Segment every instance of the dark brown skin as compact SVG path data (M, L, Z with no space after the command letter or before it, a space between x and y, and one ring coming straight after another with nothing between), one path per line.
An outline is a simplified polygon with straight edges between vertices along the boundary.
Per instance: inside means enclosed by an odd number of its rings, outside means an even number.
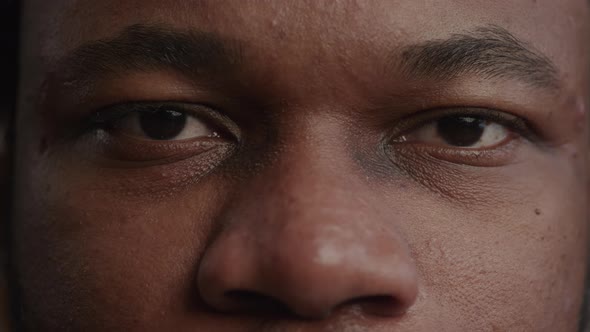
M352 1L292 1L30 0L25 9L21 90L17 126L13 251L22 292L23 319L32 331L576 331L581 310L588 249L589 154L588 109L590 104L589 5L583 0L492 1L412 0ZM112 49L88 45L99 40L120 46L143 33L140 44L161 31L167 40L214 40L207 48L189 48L188 55L212 54L184 65L135 66L148 50L127 54L111 66L97 66L87 56ZM430 45L440 52L445 40L489 40L509 33L531 53L497 50L496 55L515 54L533 64L529 72L496 56L488 67L481 61L487 53L470 54L475 66L442 72L440 58L430 67L416 61ZM154 140L138 132L136 112L103 125L101 115L133 102L174 104L192 113L184 139ZM454 146L424 130L443 115L465 116L474 111L506 137L477 148ZM101 126L88 127L89 118L100 118Z

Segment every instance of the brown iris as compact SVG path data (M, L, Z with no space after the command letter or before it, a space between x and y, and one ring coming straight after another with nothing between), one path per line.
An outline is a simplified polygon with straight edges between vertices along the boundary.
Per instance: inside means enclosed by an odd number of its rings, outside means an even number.
M187 115L183 113L171 110L163 109L162 109L151 112L142 112L139 116L139 120L140 126L145 135L150 138L156 140L168 140L173 139L179 135L185 128L187 120Z
M486 127L487 121L477 117L452 116L440 118L437 122L437 131L447 144L455 146L464 147L474 145L481 139Z

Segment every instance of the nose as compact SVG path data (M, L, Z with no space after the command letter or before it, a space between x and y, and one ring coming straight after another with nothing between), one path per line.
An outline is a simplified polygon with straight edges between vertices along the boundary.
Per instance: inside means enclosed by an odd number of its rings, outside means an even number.
M231 313L286 313L304 319L323 319L338 310L355 307L370 315L387 316L403 315L414 303L418 292L416 270L404 239L396 229L397 217L382 212L395 209L395 202L385 202L372 192L368 184L352 179L354 171L341 169L312 158L307 164L299 155L298 161L287 161L264 172L238 190L237 198L228 206L220 220L224 227L205 252L200 264L197 280L200 298L215 310Z

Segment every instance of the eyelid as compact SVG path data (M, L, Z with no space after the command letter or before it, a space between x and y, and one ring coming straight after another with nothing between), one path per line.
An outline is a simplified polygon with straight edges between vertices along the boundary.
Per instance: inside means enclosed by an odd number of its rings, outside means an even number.
M393 139L402 136L431 122L447 116L476 116L489 121L495 122L507 127L510 130L534 142L540 140L540 136L532 127L527 120L511 113L484 108L470 107L451 107L447 108L441 108L433 109L417 113L402 119L396 124L390 137Z
M105 129L111 124L133 113L150 112L154 112L163 108L186 114L206 123L214 127L216 131L219 131L222 136L239 140L241 132L238 126L227 116L214 108L201 104L197 104L169 101L171 102L157 102L142 101L138 102L130 102L104 107L93 113L89 119L89 125L90 129L100 128Z

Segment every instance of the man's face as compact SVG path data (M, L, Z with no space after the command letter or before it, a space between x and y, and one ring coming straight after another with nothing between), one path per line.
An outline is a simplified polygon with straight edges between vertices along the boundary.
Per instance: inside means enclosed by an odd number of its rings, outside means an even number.
M25 6L20 104L18 109L13 248L22 295L23 319L31 330L119 331L574 331L580 315L586 266L588 200L589 14L585 0L482 1L227 1L88 0L30 1Z

